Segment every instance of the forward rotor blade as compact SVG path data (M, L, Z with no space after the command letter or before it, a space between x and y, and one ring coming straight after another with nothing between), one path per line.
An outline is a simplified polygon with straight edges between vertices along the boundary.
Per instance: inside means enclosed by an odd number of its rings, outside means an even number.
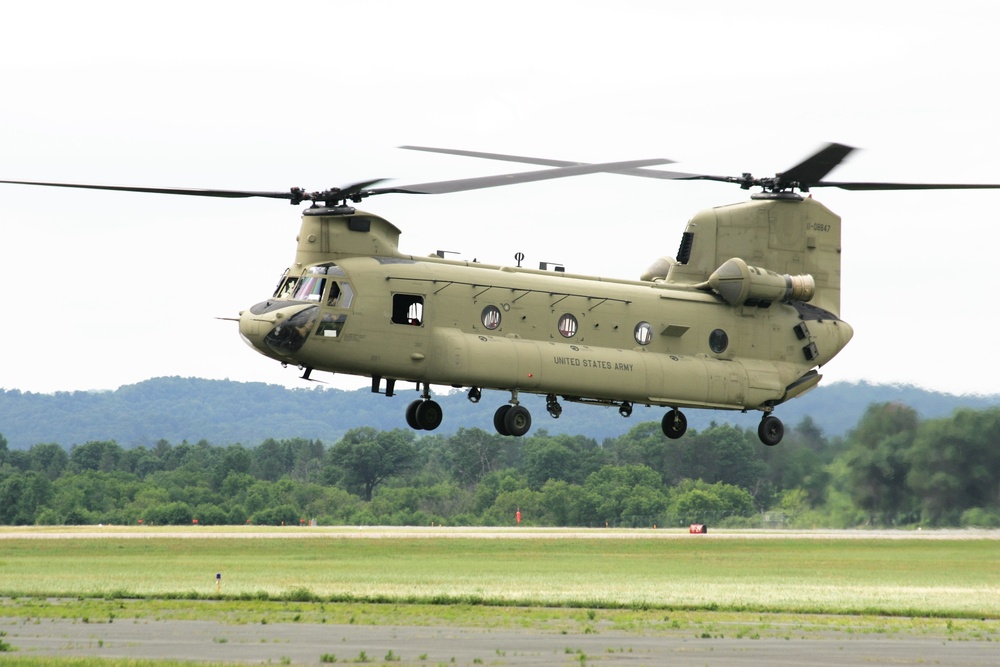
M410 150L494 160L554 167L569 167L590 165L591 163L569 161L473 151L454 149L414 146L406 145L398 148ZM703 175L680 172L674 172L635 168L624 168L622 169L603 169L608 172L650 178L669 179L691 179L702 178ZM673 163L673 160L667 160L663 163Z
M573 164L552 169L491 176L416 184L397 187L372 189L364 192L363 196L392 193L429 194L441 194L494 187L610 171L616 171L668 163L666 159L651 159L645 160L591 164Z
M263 197L291 199L293 195L289 192L267 192L207 189L159 188L148 187L118 186L68 183L0 180L1 184L10 184L84 189L132 192L229 198Z
M308 193L298 187L282 192L211 189L198 189L128 186L101 185L70 183L0 180L0 184L9 184L82 189L175 195L212 197L219 198L241 198L258 197L289 200L294 204L306 201L346 200L363 192L371 186L385 179L374 179L349 185L344 188L335 188L327 191Z

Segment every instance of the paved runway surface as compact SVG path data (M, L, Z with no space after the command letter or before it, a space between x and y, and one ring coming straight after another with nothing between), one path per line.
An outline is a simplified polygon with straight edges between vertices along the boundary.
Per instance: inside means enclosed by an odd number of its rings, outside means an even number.
M0 617L0 631L19 656L75 656L170 659L283 664L323 664L322 656L336 656L336 663L387 663L405 665L738 665L752 667L808 664L813 667L860 665L901 665L994 666L1000 663L1000 649L994 641L952 641L942 638L871 635L816 635L804 638L699 638L691 636L650 636L612 631L572 635L539 631L495 631L480 628L390 627L302 624L232 625L206 621L155 621L122 619L109 624L47 619L29 620Z

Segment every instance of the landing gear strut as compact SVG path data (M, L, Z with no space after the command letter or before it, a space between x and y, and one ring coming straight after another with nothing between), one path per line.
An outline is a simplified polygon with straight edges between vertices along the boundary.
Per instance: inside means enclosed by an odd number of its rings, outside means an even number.
M439 404L430 398L429 385L424 384L423 397L410 403L406 409L405 416L408 426L415 430L434 430L439 427L443 419L443 412Z
M783 436L783 424L779 418L769 413L765 413L763 416L758 428L758 435L762 443L768 446L773 446L778 444L781 440Z
M668 438L677 439L683 436L687 428L687 422L686 418L682 412L675 408L667 412L662 419L661 424L661 428L663 432Z

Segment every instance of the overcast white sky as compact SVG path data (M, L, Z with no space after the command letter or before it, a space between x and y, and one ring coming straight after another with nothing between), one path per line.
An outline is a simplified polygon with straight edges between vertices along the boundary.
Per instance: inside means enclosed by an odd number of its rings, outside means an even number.
M34 0L0 7L0 179L255 190L318 189L383 176L402 184L518 170L516 165L396 150L405 143L591 161L670 157L681 171L768 175L791 166L829 140L862 147L831 179L1000 183L999 4L992 2L799 2L525 1L127 2ZM0 340L0 388L40 392L111 388L166 374L307 386L295 372L253 352L241 342L234 323L219 320L264 299L293 257L300 214L282 201L209 199L0 186L0 271L5 295ZM1000 393L996 352L1000 192L866 193L819 190L814 195L844 218L842 316L856 329L853 342L823 370L826 379L908 383L951 392ZM518 250L535 261L561 261L571 271L635 279L659 255L675 255L685 221L700 209L745 199L746 193L726 184L666 182L602 174L519 186L441 196L387 195L364 203L402 228L401 249L421 255L441 248L489 262L510 263ZM337 387L357 387L368 382L324 376Z

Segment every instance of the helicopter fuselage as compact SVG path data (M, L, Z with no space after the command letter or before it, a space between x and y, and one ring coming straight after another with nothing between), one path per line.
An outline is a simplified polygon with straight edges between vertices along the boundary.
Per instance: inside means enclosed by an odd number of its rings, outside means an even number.
M792 299L764 298L782 294L789 277L770 273L772 292L743 260L734 260L739 266L707 280L670 281L666 275L647 280L632 281L402 254L396 248L399 230L380 217L350 210L340 215L320 208L304 215L297 259L272 297L241 313L240 333L258 351L281 362L307 369L372 377L374 391L382 381L407 381L429 385L508 390L517 405L519 392L548 395L551 414L555 398L622 406L622 414L634 404L695 408L771 411L774 406L815 386L821 378L815 369L833 358L851 338L852 328L829 311ZM743 294L719 287L728 278ZM682 276L689 267L668 262Z

